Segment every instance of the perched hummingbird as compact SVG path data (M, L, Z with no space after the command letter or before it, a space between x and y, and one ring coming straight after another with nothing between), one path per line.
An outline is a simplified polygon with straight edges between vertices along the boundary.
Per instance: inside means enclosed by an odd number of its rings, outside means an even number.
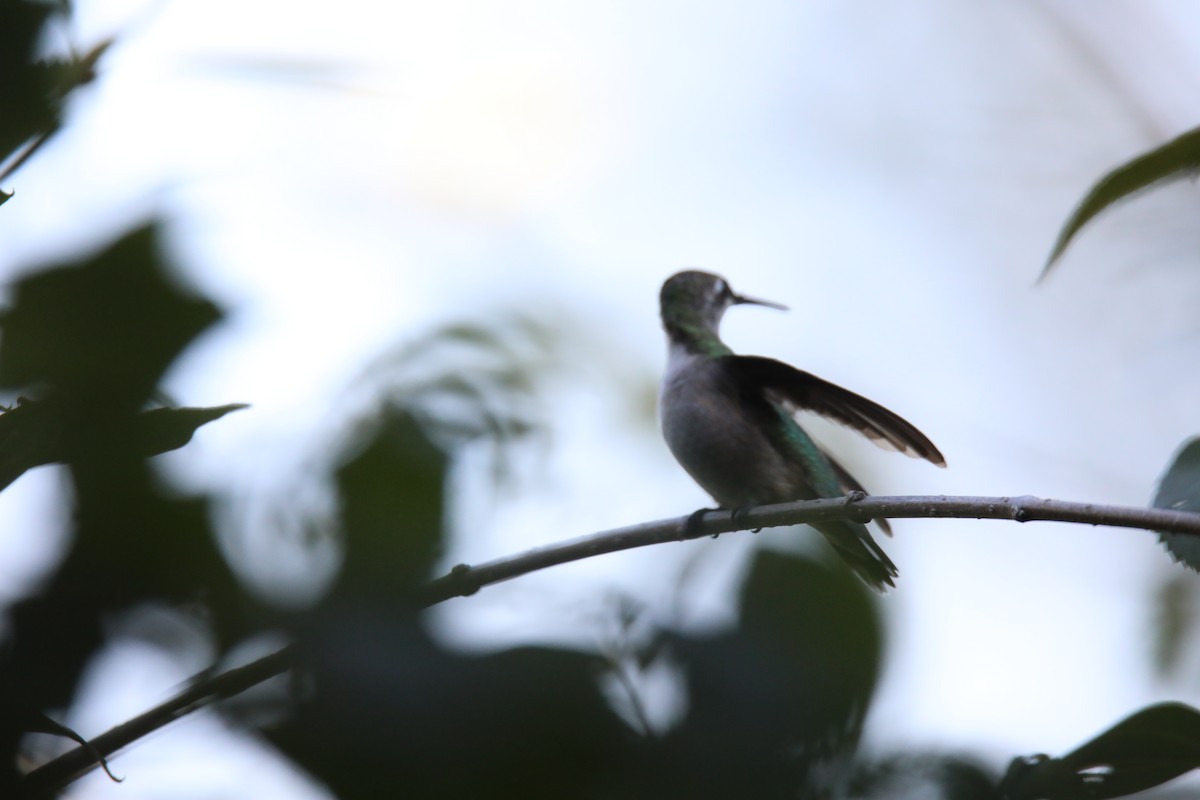
M882 446L944 466L946 461L933 443L910 423L874 402L779 361L763 357L735 355L718 337L719 322L731 305L752 304L786 310L784 306L735 294L721 276L699 271L683 271L666 280L660 294L661 319L668 338L669 354L660 397L660 415L665 441L680 465L725 509L798 500L841 496L850 491L864 491L859 481L811 439L791 415L798 410L812 411L855 429ZM843 520L812 523L861 579L879 592L894 584L898 571L862 523ZM890 536L886 519L875 522Z

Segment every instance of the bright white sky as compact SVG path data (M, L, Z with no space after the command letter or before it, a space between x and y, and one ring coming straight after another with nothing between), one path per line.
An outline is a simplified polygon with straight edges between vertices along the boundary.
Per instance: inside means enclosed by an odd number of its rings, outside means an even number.
M1177 368L1195 363L1195 187L1180 184L1142 198L1089 228L1046 285L1032 286L1059 225L1087 186L1107 168L1200 122L1199 10L1191 2L1033 3L857 0L613 3L342 0L333 18L326 5L264 0L79 1L75 46L117 35L98 82L75 102L68 129L5 186L18 194L0 210L0 273L5 279L118 232L151 211L167 215L174 250L192 281L231 309L228 323L197 346L171 377L169 391L187 405L251 402L254 408L211 426L163 465L184 485L218 489L251 517L268 514L329 436L341 390L369 358L444 323L520 310L563 328L560 357L577 365L554 387L548 460L514 493L478 500L461 513L454 561L480 561L600 529L687 513L708 500L673 463L644 413L664 357L655 301L661 280L684 265L721 271L739 291L789 304L791 314L736 308L724 330L733 348L782 358L878 400L913 421L939 444L951 466L944 472L838 437L831 441L877 493L1014 494L1144 504L1174 447L1199 429L1196 379ZM875 745L981 752L1000 768L1012 754L1063 751L1146 703L1168 698L1200 703L1195 682L1159 684L1146 660L1154 586L1172 567L1148 534L1045 525L910 520L886 546L901 569L900 588L882 600L891 624L891 656L869 734ZM589 626L615 591L640 597L667 620L681 563L703 553L699 575L685 592L688 625L719 625L746 542L731 538L602 558L502 585L440 611L448 639L474 647L557 636L593 644ZM75 797L156 797L186 752L212 759L193 783L197 797L246 786L235 761L211 719L169 729L116 761L129 782L81 781ZM70 721L94 735L155 703L195 667L134 649L114 651ZM41 557L28 543L57 503L52 470L27 476L0 497L0 538L9 584L27 580ZM295 779L253 766L264 790L294 797Z

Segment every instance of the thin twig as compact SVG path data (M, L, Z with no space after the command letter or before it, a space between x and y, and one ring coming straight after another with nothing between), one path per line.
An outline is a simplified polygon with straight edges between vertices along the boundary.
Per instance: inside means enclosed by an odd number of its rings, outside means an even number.
M14 173L35 153L42 147L57 130L57 126L36 135L21 151L6 164L0 163L0 181L5 180Z
M251 663L197 682L171 699L91 740L92 750L82 747L75 748L30 772L22 781L22 796L31 798L52 796L68 784L95 768L97 752L111 757L116 751L215 700L235 696L291 668L293 656L290 648L286 647Z
M854 495L848 497L762 506L737 512L713 511L691 526L687 516L615 529L472 566L460 565L425 586L420 599L424 608L454 597L471 595L483 587L557 565L607 553L675 541L683 541L730 532L848 518L864 522L878 518L951 518L1002 519L1020 522L1055 521L1200 535L1200 514L1166 509L1114 506L1020 497L876 496ZM199 681L169 701L91 740L95 749L109 757L122 747L213 701L231 697L291 668L295 657L291 648L284 648L249 664ZM26 776L21 787L25 797L40 797L58 790L97 766L94 755L81 746L37 768Z

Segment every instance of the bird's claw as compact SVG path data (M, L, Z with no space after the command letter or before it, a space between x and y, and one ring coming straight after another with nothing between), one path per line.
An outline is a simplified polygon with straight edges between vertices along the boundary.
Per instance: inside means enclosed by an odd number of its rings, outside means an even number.
M754 506L742 506L731 510L731 517L736 521L743 519L753 510ZM762 527L752 528L751 532L756 534L762 530Z
M689 515L685 523L685 530L690 534L698 534L704 516L719 509L701 508Z

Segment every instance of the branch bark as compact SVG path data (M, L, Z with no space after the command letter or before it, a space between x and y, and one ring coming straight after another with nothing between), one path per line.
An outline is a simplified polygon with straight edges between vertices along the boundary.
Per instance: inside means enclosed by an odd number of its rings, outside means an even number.
M422 608L456 597L472 595L484 587L553 566L603 554L674 541L685 541L737 531L802 524L823 520L850 519L865 522L877 518L939 518L1012 520L1017 522L1054 521L1139 529L1200 536L1200 513L1164 509L1118 506L1050 500L1033 497L866 496L859 493L847 497L762 506L738 511L711 511L692 524L689 516L646 523L606 531L473 566L459 565L426 585L419 594ZM234 696L293 667L294 652L286 647L247 665L199 680L172 699L90 741L97 751L109 758L121 748L183 716L214 701ZM93 753L80 746L30 772L22 782L23 797L38 797L51 794L98 766Z

